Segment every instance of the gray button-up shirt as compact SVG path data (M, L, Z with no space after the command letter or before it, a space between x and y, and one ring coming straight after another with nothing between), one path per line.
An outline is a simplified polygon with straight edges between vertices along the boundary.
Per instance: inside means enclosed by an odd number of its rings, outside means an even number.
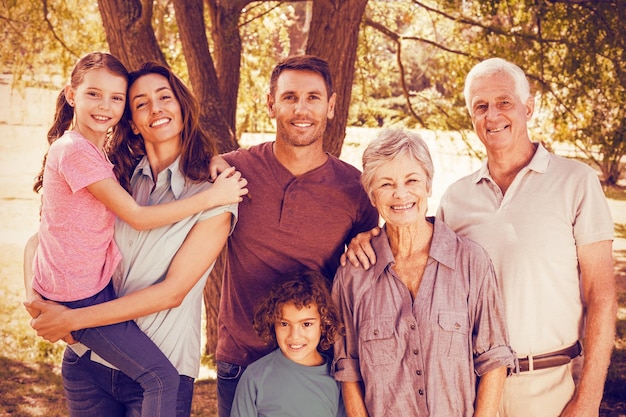
M365 402L370 416L473 416L477 376L502 366L514 367L514 356L508 344L502 300L490 259L484 250L471 240L458 236L440 221L434 221L434 233L428 261L415 301L393 270L394 260L385 230L371 241L377 257L377 263L368 271L348 265L338 270L333 289L333 298L339 307L346 330L345 338L335 343L334 376L338 381L363 381L365 386Z

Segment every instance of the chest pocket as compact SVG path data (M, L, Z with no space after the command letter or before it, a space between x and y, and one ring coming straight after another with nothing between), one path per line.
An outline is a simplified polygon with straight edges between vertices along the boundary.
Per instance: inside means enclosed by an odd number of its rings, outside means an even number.
M438 353L443 357L462 359L467 359L469 356L469 320L466 313L453 312L449 311L440 311L438 317L439 330L437 339L438 345Z
M397 343L395 336L395 331L394 320L390 318L388 319L378 319L364 320L359 331L360 347L360 359L366 363L373 366L382 365L387 365L395 363L398 359L396 355Z

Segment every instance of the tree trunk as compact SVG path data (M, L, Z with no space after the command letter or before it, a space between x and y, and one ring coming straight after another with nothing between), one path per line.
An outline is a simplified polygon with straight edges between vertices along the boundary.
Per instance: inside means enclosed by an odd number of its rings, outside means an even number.
M234 0L224 1L208 0L210 17L212 22L211 29L211 34L214 46L213 53L217 74L219 89L224 107L224 117L236 138L236 122L238 91L240 80L240 68L242 48L239 26L239 19L242 9L254 0ZM229 151L239 146L235 142Z
M312 18L306 53L316 55L327 60L333 75L334 89L337 94L337 100L334 119L328 123L324 140L324 150L339 157L345 136L353 81L359 30L367 0L314 0L313 5Z
M163 54L160 49L151 25L152 13L152 1L128 0L98 0L98 6L103 23L109 48L112 54L119 58L130 71L137 69L146 61L154 61L167 65Z
M253 0L232 0L228 2L218 2L214 0L207 0L211 22L211 30L214 46L215 59L211 63L212 74L211 79L217 81L211 86L218 86L216 93L221 99L221 113L224 121L229 127L229 140L218 140L220 154L239 147L236 138L236 115L238 90L240 74L241 46L238 24L239 15L243 7ZM204 288L204 301L206 317L206 334L205 355L215 354L217 344L218 315L223 275L227 257L227 248L225 247L217 260ZM201 36L206 39L204 30ZM198 69L202 72L203 65ZM181 21L177 20L180 26Z
M237 144L234 130L225 117L226 112L221 97L218 78L213 61L210 53L204 20L203 0L174 0L173 2L182 46L189 74L190 82L196 97L201 104L201 124L208 133L216 139L220 153L237 148Z
M241 10L253 0L232 0L226 1L206 0L212 22L211 31L214 52L211 56L204 20L203 0L173 0L182 47L189 73L190 83L196 97L201 104L201 124L216 139L220 153L236 149L236 115L242 45L238 25ZM339 156L345 135L354 69L359 28L367 0L314 0L306 53L317 55L328 61L334 78L334 89L338 95L335 117L328 125L325 140L325 149L335 155ZM129 69L136 69L144 62L150 60L167 65L151 26L152 4L151 0L97 0L111 52L120 58ZM206 354L214 354L217 343L217 318L223 273L227 256L225 248L209 277L204 293L207 341L205 348Z

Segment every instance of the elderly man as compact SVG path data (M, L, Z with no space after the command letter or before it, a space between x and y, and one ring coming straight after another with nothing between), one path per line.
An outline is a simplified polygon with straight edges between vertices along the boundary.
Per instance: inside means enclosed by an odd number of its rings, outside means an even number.
M451 185L441 199L438 215L452 230L477 242L485 248L492 259L503 294L511 346L518 356L519 371L506 380L499 412L500 417L535 416L597 416L613 345L616 314L616 295L612 256L613 221L596 173L586 165L551 154L541 144L530 141L527 124L534 112L534 103L526 76L519 67L498 57L478 63L467 75L464 94L474 128L487 152L487 160L481 169ZM354 264L358 257L365 267L376 261L363 236L351 243L348 257Z

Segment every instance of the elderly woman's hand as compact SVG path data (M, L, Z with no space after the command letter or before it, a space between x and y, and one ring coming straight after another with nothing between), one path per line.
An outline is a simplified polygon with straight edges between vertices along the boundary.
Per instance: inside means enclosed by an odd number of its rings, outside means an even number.
M371 239L374 237L379 235L381 230L380 227L376 227L368 231L360 233L352 239L347 248L346 252L341 256L340 261L341 265L345 266L348 260L354 267L362 267L366 270L368 270L370 266L376 264L376 256L371 244Z

